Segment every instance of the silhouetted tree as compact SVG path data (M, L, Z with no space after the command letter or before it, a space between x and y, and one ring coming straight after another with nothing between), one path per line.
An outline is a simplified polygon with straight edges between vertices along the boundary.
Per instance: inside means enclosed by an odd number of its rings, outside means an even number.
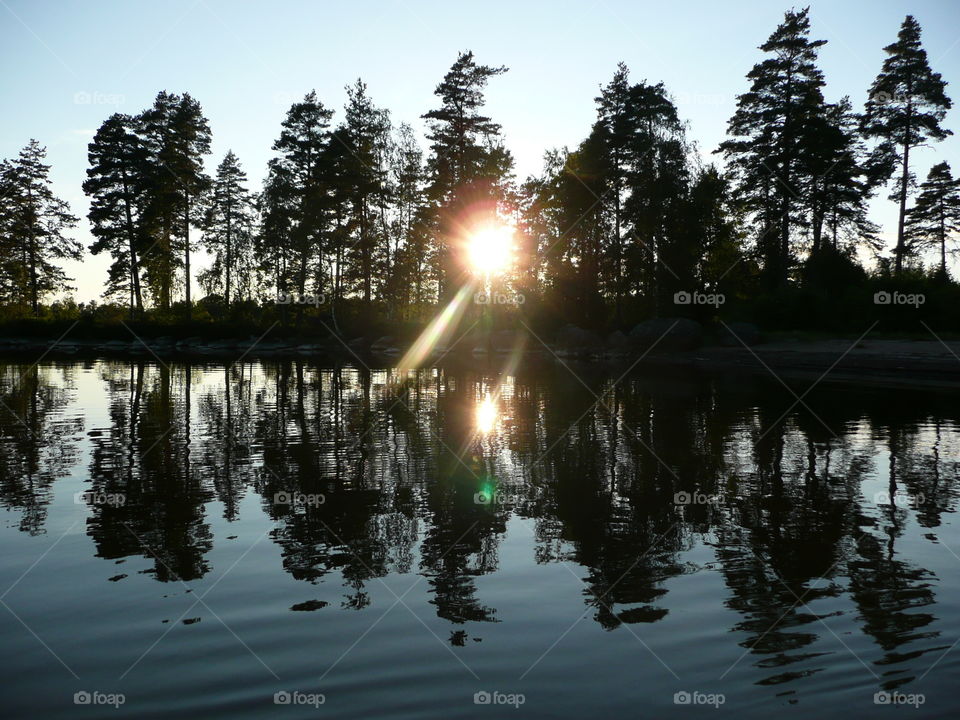
M142 313L144 308L142 295L139 258L147 239L142 223L147 187L147 151L137 132L135 120L127 115L113 114L102 124L88 148L89 169L82 189L92 199L88 216L96 241L88 248L93 255L106 251L114 258L109 273L105 295L129 293L131 312Z
M960 231L960 180L954 180L948 162L941 162L930 169L926 181L921 184L920 193L913 208L908 211L906 222L906 252L911 252L918 246L933 246L940 252L940 275L947 277L947 255L955 253L957 248L951 247L948 251L948 245L955 245L955 240L951 236Z
M431 151L427 164L429 180L427 198L434 212L432 222L437 244L435 257L440 296L444 297L452 291L461 272L456 251L472 228L494 218L501 184L512 168L512 158L501 142L500 125L481 113L485 101L483 92L489 80L507 71L506 67L478 65L471 51L460 54L434 93L442 100L440 107L422 116L430 122L429 138Z
M80 259L82 251L80 243L64 234L79 221L70 212L68 203L54 195L49 176L50 166L44 163L46 149L32 139L13 161L5 162L0 171L0 194L3 198L3 234L2 285L8 303L29 304L33 315L39 315L41 300L45 295L70 289L69 279L57 262L66 259Z
M896 162L900 163L900 176L894 193L891 197L899 202L897 242L894 252L895 272L901 273L904 257L908 254L906 229L907 199L911 182L910 151L930 140L939 141L953 133L940 124L953 103L945 94L946 84L939 73L933 72L928 63L926 52L921 45L919 24L913 16L907 15L901 27L897 41L883 49L887 54L880 73L872 84L863 119L863 132L867 137L879 139L880 143L876 151L886 179L893 174ZM899 160L894 160L894 152L899 153Z
M209 293L223 289L225 307L230 307L233 288L239 286L249 293L251 274L254 209L253 199L245 185L247 177L234 153L230 150L218 167L206 204L203 225L203 244L214 255L211 267L201 275L200 282Z
M795 226L804 221L800 216L803 209L802 192L810 183L811 157L818 147L818 137L811 131L825 110L821 89L824 84L822 73L816 66L817 52L827 41L810 39L808 9L786 12L784 21L760 48L769 56L754 66L747 76L751 83L750 91L738 96L737 109L728 126L729 138L720 144L719 150L728 161L739 191L754 219L755 236L765 260L765 273L772 284L785 284L794 260Z

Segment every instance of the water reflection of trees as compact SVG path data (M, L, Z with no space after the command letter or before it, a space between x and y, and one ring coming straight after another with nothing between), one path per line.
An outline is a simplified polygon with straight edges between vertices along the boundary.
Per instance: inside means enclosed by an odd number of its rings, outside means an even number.
M83 417L69 417L64 414L73 397L75 367L71 364L32 365L0 364L0 501L5 507L20 513L19 529L32 534L43 533L48 506L52 498L52 483L69 473L79 454L77 434L83 430Z
M604 373L577 367L582 383L562 367L526 367L507 379L465 368L406 374L289 362L204 366L103 362L95 365L106 393L109 423L90 432L90 490L126 496L122 505L92 504L88 530L103 558L147 557L158 580L198 578L207 572L212 539L207 513L219 506L226 521L238 520L242 500L251 493L271 521L286 573L307 583L335 579L344 585L342 607L360 609L371 603L370 584L391 574L420 574L438 616L456 625L506 619L477 588L477 577L497 571L505 532L529 532L537 563L567 563L579 580L585 609L605 628L662 621L670 615L670 579L697 569L683 552L706 542L728 592L723 602L740 616L732 629L748 661L762 670L762 683L775 685L822 671L828 653L845 652L821 622L850 612L878 649L865 660L891 689L915 677L909 661L949 645L940 637L935 609L938 579L898 548L911 523L933 532L956 506L958 442L955 408L945 399L819 389L788 413L795 398L780 386L744 379L637 374L614 385ZM23 512L22 530L40 531L51 483L76 461L80 421L66 414L73 384L70 367L25 368L0 367L0 397L10 410L1 420L2 502ZM488 396L494 399L498 415L490 433L478 433L475 408ZM877 492L921 500L913 505L874 501ZM278 502L278 496L322 498L323 502ZM708 502L675 503L678 492ZM489 505L474 500L480 492L497 495Z
M108 432L93 438L90 477L94 494L124 497L123 503L94 503L88 529L101 557L118 558L139 555L154 561L153 573L160 581L189 580L202 577L209 568L205 556L212 546L212 535L205 519L206 505L213 497L209 481L205 480L206 468L198 467L192 457L195 427L191 408L194 367L186 366L104 363L101 367L107 391L111 425Z

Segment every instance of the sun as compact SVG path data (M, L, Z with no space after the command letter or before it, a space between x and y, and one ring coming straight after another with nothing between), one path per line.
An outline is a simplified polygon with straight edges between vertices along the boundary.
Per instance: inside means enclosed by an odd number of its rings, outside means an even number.
M480 275L491 276L502 274L509 268L513 258L513 228L503 225L490 225L482 228L473 234L469 239L467 247L469 266L473 272Z

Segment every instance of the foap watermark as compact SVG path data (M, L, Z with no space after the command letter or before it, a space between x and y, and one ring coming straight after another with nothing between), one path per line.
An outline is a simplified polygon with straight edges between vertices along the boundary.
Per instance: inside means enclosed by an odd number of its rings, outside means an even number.
M721 693L705 693L697 691L677 691L672 698L675 705L704 705L713 706L716 710L725 703L725 695Z
M505 693L497 691L478 691L473 696L473 701L475 705L512 705L516 710L525 703L525 695L521 693Z
M875 305L909 305L917 308L925 303L925 295L920 293L903 293L896 291L879 291L874 294L873 301Z
M295 690L289 691L284 690L274 693L273 698L274 705L286 705L309 706L317 708L325 703L325 695L321 693L307 693Z
M895 692L880 691L874 694L873 699L874 704L879 705L901 705L912 706L916 709L925 703L925 695L921 693L911 693L911 694Z
M125 95L116 93L105 93L97 91L92 92L88 91L79 91L74 94L73 99L74 104L81 105L99 105L118 106L125 103Z
M289 491L281 491L274 494L274 505L303 506L309 506L313 507L321 505L325 503L325 495L320 493L305 493Z
M886 91L878 91L869 96L868 101L877 105L905 105L908 103L912 104L915 108L923 106L927 104L927 98L923 95L904 93L898 93Z
M529 499L521 493L508 493L500 491L488 492L481 491L474 494L473 497L474 503L480 505L517 505Z
M474 294L474 303L481 305L511 305L518 306L525 303L525 295L518 293L478 292Z
M122 493L114 493L87 491L81 491L74 494L74 503L78 505L103 505L117 507L124 506L126 502L126 495Z
M925 496L921 493L912 494L896 491L892 495L886 491L881 491L874 494L874 503L878 505L892 505L903 508L915 508L925 503Z
M111 706L117 709L126 702L124 693L108 693L95 690L91 691L82 690L74 693L73 698L74 705L86 705Z
M725 303L725 295L721 293L703 293L696 291L692 292L684 291L679 291L674 294L673 302L677 305L708 305L718 307Z
M326 303L326 296L323 294L314 295L310 294L290 293L278 293L275 302L280 305L312 305L316 307Z
M710 494L695 492L680 491L674 494L674 504L679 505L715 505L719 504L719 497L714 494Z

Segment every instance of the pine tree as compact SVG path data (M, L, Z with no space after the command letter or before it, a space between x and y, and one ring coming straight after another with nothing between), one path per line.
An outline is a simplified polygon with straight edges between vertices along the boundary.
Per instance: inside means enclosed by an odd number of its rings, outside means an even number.
M258 212L260 223L254 241L254 252L260 271L270 278L275 294L274 298L285 296L293 285L292 268L294 264L294 248L289 244L298 207L295 187L291 173L284 163L275 158L269 162L267 175L259 200Z
M170 309L176 272L182 265L182 257L179 250L183 234L182 189L174 168L178 165L174 121L180 97L162 90L156 97L153 105L136 117L137 129L147 153L147 168L144 174L144 181L147 187L147 195L143 213L144 228L150 237L148 247L140 259L144 279L155 304L165 311Z
M364 304L369 305L372 298L375 266L379 264L385 249L386 237L380 215L386 203L388 193L386 156L389 142L390 124L388 112L375 107L367 92L367 86L359 78L354 85L346 88L348 98L343 125L335 137L342 139L347 151L343 156L343 166L339 180L345 190L348 205L349 245L351 257L347 257L350 276L357 283Z
M384 185L389 202L389 214L383 228L385 239L381 261L382 291L388 313L395 317L404 305L408 306L422 301L423 278L417 274L430 262L425 254L429 245L419 246L419 237L415 236L415 229L422 213L424 184L423 155L412 127L402 122L390 138L386 153L387 173ZM413 244L418 244L417 257L413 256Z
M329 197L331 172L329 123L334 112L326 109L318 99L315 92L310 91L301 102L292 104L283 123L280 136L272 148L281 154L275 160L274 178L283 180L274 188L292 195L283 199L285 217L282 221L288 225L289 237L276 239L292 245L291 266L293 289L302 296L306 294L308 278L314 277L316 284L322 288L322 266L324 234L327 229L330 214Z
M898 147L900 174L894 195L899 204L897 242L894 252L896 274L901 273L904 258L908 253L906 229L907 203L911 183L910 154L912 149L930 140L941 141L953 132L940 126L947 110L953 105L945 93L946 84L939 73L932 72L920 40L920 26L913 16L907 15L901 27L897 41L884 48L887 55L880 72L871 87L863 118L862 129L866 137L879 139L878 156L887 158L885 180L893 174L892 150Z
M182 268L187 314L191 312L190 226L199 224L202 218L200 198L211 182L203 170L203 157L210 152L211 135L208 123L198 102L187 93L181 96L163 91L156 96L154 105L137 117L138 130L147 151L147 200L144 213L145 224L151 237L148 253L141 259L147 281L155 300L163 310L169 310L174 286L179 283L175 275Z
M140 276L139 256L144 247L145 235L141 220L147 189L145 185L147 158L147 151L136 133L133 117L114 113L103 123L88 147L89 169L82 189L92 199L88 216L96 240L89 248L94 255L107 251L113 258L105 294L129 293L131 312L143 313L143 303Z
M826 247L838 252L852 251L859 244L865 243L875 250L879 250L878 228L867 217L868 203L877 182L859 132L859 117L852 112L849 97L844 97L838 103L825 105L822 115L812 118L811 136L815 142L811 152L807 154L805 171L806 183L802 195L808 201L812 241L811 255ZM840 233L851 239L844 248L840 246Z
M787 281L793 260L793 230L803 209L802 189L809 184L809 155L816 150L815 121L825 111L822 93L823 75L816 65L817 51L827 41L809 39L809 9L786 12L784 21L760 48L770 56L754 66L747 76L751 81L751 89L738 97L737 109L728 125L729 139L720 144L719 150L728 161L739 192L754 217L757 241L766 260L765 270L769 280L781 285Z
M208 292L223 291L224 305L229 308L235 287L249 288L251 271L252 233L254 210L253 200L245 184L248 179L233 151L228 152L218 167L206 201L203 224L203 244L213 256L212 266L202 275L202 284Z
M182 196L183 227L184 280L186 312L188 319L192 316L191 275L190 225L203 223L202 196L210 188L211 180L204 170L204 156L210 153L211 133L208 122L199 103L187 93L183 93L173 118L173 129L175 141L172 169L178 180Z
M67 259L81 259L82 247L75 239L67 237L64 233L76 225L79 219L71 215L68 203L53 194L49 177L50 166L44 163L47 151L35 140L31 140L14 161L4 164L2 186L5 207L4 221L8 246L3 263L3 284L9 302L29 304L33 314L39 317L40 303L45 295L70 289L69 280L56 261Z
M930 169L926 181L921 184L920 191L914 207L907 211L907 217L905 225L905 254L909 255L926 246L934 246L940 253L940 275L947 277L947 255L957 252L955 247L948 249L948 245L955 245L956 240L952 236L960 231L960 180L953 178L949 164L943 161Z
M512 167L512 159L499 141L500 125L481 113L485 101L484 90L489 80L506 72L508 68L479 65L475 62L473 53L469 51L460 54L434 93L442 100L440 107L421 116L430 122L429 138L431 151L427 164L429 179L427 197L434 211L432 222L437 244L435 253L440 296L444 297L454 289L461 271L455 245L462 241L473 225L491 221L495 215L502 182Z

